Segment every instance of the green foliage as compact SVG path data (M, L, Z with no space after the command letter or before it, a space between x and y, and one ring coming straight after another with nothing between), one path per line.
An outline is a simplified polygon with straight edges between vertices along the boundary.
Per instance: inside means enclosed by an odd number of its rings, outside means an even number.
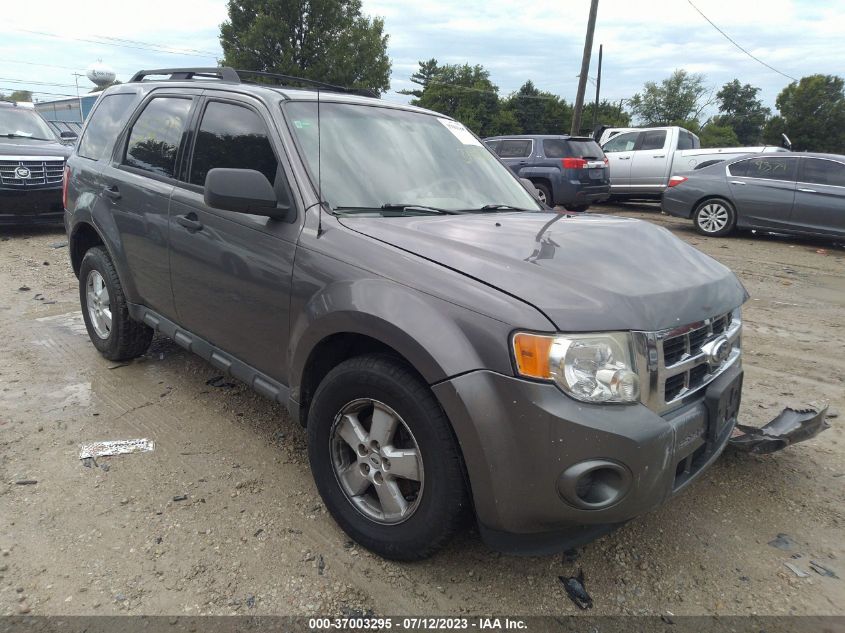
M735 78L733 81L726 83L716 95L719 102L720 115L714 118L714 122L719 126L732 128L740 145L755 145L761 142L765 122L771 113L769 108L763 106L761 101L757 98L760 88L747 84L742 84Z
M736 147L741 145L736 133L732 127L728 125L724 125L711 121L702 127L698 134L700 139L702 148L725 147Z
M32 92L24 90L17 90L8 95L3 94L5 93L0 92L0 100L3 100L17 102L32 102Z
M622 108L619 102L614 103L607 100L601 100L598 109L598 115L596 118L596 125L607 125L613 127L631 127L631 114ZM585 105L582 117L582 126L585 132L587 127L592 128L593 114L596 104L592 102Z
M682 69L678 69L660 83L646 82L641 93L634 95L629 103L633 112L642 125L649 126L685 125L690 121L697 121L703 109L712 102L707 97L708 90L704 84L704 76L700 74L692 74Z
M402 90L397 92L401 94L412 95L418 99L422 96L422 92L431 80L435 79L436 75L439 70L438 62L434 57L428 60L419 62L419 70L411 75L410 82L420 85L423 89Z
M389 89L391 64L387 54L388 35L384 34L384 21L380 18L370 18L361 14L361 0L228 0L229 19L220 26L220 41L224 53L223 64L243 69L282 73L353 87L370 89L380 93Z
M793 150L838 153L845 153L845 81L839 76L817 74L801 78L799 82L790 83L778 96L776 102L780 116L772 118L766 126L764 135L767 142L780 144L780 133L785 132L789 137L793 145Z

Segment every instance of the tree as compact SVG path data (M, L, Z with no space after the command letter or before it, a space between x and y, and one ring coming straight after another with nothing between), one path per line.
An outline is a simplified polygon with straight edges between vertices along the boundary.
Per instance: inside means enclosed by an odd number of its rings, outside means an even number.
M740 141L737 136L733 128L727 125L722 125L713 121L710 121L702 127L699 133L700 140L702 148L721 147L736 147L741 145Z
M703 109L713 101L708 96L708 90L704 83L704 76L700 74L692 74L682 69L678 69L660 83L646 82L642 92L633 96L630 103L633 114L638 118L640 123L647 126L664 125L680 125L686 127L693 121L697 122Z
M567 134L572 118L572 107L564 100L558 96L546 91L539 91L530 79L518 90L501 103L503 109L512 112L518 124L519 132L526 134Z
M380 18L370 18L361 14L361 0L228 0L228 20L220 26L220 41L224 53L223 64L244 69L288 74L345 86L370 89L378 93L386 91L390 85L391 64L387 54L388 35L384 34L384 21Z
M716 96L719 103L719 110L721 114L713 119L716 125L722 127L728 126L733 130L740 145L754 145L759 143L762 137L763 127L767 119L771 113L769 108L763 106L762 102L757 98L760 88L747 84L740 84L739 80L735 79L723 86Z
M767 142L780 143L780 133L786 133L792 142L794 150L837 153L845 153L845 81L839 76L817 74L801 78L799 82L790 83L777 97L776 102L780 117L775 117L766 125L765 136Z
M435 80L436 76L440 69L436 58L432 58L426 61L419 61L419 70L411 75L410 81L423 87L421 89L403 90L397 91L401 94L408 95L412 95L419 99L422 95L422 92L431 81Z
M445 114L458 120L482 137L491 135L492 125L498 114L500 105L497 86L491 82L488 71L479 65L472 66L466 65L439 65L435 75L428 81L419 98L412 99L411 104Z
M0 91L0 100L3 100L17 102L32 102L32 92L25 90L16 90L7 96Z
M631 114L622 108L622 104L618 102L614 103L605 99L600 101L598 109L597 125L605 125L613 127L629 127L631 124ZM582 121L583 121L582 128L588 126L592 126L593 114L596 103L592 102L585 105Z

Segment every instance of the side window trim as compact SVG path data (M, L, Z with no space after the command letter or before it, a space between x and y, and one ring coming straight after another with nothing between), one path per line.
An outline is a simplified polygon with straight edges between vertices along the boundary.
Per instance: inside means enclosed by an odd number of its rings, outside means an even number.
M158 90L153 90L142 99L129 119L115 145L109 162L111 167L162 182L173 184L177 184L189 134L199 99L202 94L202 90L188 89L176 92L166 88ZM177 152L175 171L174 177L169 177L133 167L124 163L128 147L130 132L150 102L157 98L175 98L188 99L192 102Z

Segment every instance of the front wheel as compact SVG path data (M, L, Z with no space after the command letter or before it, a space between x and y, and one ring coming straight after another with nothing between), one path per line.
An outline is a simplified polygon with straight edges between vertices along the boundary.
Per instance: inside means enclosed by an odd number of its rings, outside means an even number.
M694 224L697 231L704 235L718 237L727 235L733 231L736 223L736 213L734 207L724 199L718 198L713 198L702 201L696 208L693 215Z
M308 417L308 454L317 487L329 511L344 531L358 543L384 557L397 560L417 560L431 555L444 544L461 523L467 504L462 459L448 420L428 386L412 371L397 359L383 355L366 355L345 361L328 373L316 391Z

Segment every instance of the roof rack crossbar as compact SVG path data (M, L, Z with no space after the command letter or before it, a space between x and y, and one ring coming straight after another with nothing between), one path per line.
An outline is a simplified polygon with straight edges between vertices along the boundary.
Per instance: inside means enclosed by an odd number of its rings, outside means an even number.
M230 67L199 67L197 68L180 68L141 70L134 74L129 82L139 82L150 76L160 76L169 75L169 80L188 80L196 78L214 78L233 83L243 83L246 77L253 77L277 80L273 85L288 86L292 83L330 91L372 97L378 97L373 90L350 88L306 78L272 72L245 70L237 70ZM260 83L246 80L246 83Z

